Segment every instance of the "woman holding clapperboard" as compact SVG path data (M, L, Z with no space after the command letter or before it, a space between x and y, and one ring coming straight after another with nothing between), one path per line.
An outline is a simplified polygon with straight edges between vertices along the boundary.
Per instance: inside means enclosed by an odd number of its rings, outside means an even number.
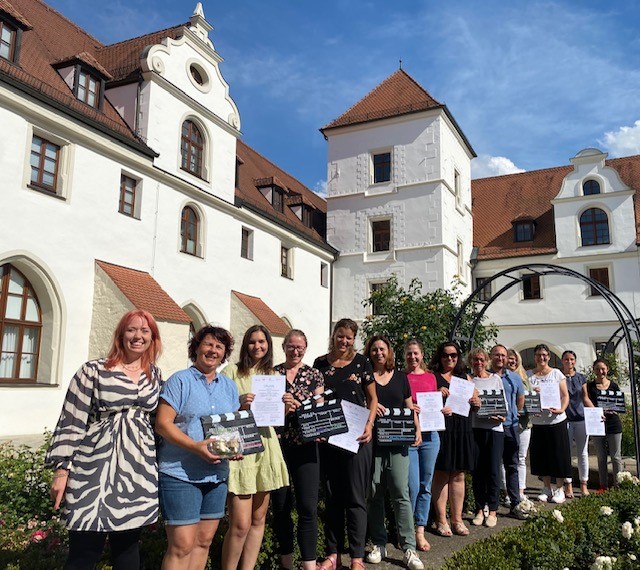
M595 446L598 461L599 481L600 491L608 489L607 450L607 446L612 460L613 474L613 483L617 486L617 474L622 468L621 452L622 430L621 420L615 411L605 411L605 436L591 436ZM583 384L583 398L585 407L598 407L598 392L602 390L620 391L619 385L608 379L609 366L605 360L598 358L593 364L593 371L596 377L594 381Z
M306 335L301 330L291 329L284 338L285 362L275 367L276 373L286 376L286 392L283 398L285 405L285 423L280 442L292 482L295 495L298 518L297 535L303 570L315 570L318 530L317 513L320 479L320 469L317 443L303 441L295 410L304 402L324 393L324 378L319 371L302 362L307 346ZM274 517L274 528L279 547L281 568L293 570L294 536L292 514L292 491L289 485L274 491L272 499L272 509Z
M374 544L373 549L367 556L367 562L375 564L381 562L386 554L387 533L385 526L385 490L389 491L391 501L394 511L400 547L404 552L404 562L409 570L420 570L425 567L416 552L416 540L413 523L413 513L408 489L409 469L408 445L404 443L396 445L381 445L378 441L374 441L373 472L368 514L369 533ZM407 408L412 411L412 418L415 425L415 438L412 445L418 447L421 442L421 432L417 415L413 410L413 403L409 383L405 373L395 368L394 353L388 338L382 335L374 335L368 339L364 351L372 365L378 401L376 414L381 417L394 408Z
M371 367L365 356L357 353L354 348L355 339L358 329L357 322L344 317L336 323L330 340L329 353L316 359L313 366L324 375L325 389L332 389L341 400L368 408L369 412L363 433L358 437L359 447L356 454L327 443L322 445L320 450L322 471L326 487L326 521L325 528L327 556L320 566L326 570L335 570L341 566L340 554L344 543L345 517L347 525L351 570L363 570L367 521L367 508L366 501L370 483L372 455L372 431L377 409L377 397Z
M565 377L560 370L549 366L550 351L547 345L539 344L534 349L535 366L530 377L530 382L533 389L540 392L544 390L556 399L555 406L543 407L541 414L532 416L532 430L530 450L531 475L542 476L544 488L538 499L544 502L564 503L565 499L563 487L564 478L571 477L571 456L565 411L569 403L569 396ZM551 487L551 477L555 477L559 485L555 488Z
M499 501L500 479L504 443L503 416L477 416L482 407L472 417L473 430L476 447L477 462L472 474L475 503L475 516L472 521L472 525L479 526L483 524L490 528L495 527L497 523L497 510ZM489 373L486 368L489 360L488 354L483 350L478 348L471 350L468 356L468 362L472 370L474 383L478 391L503 391L502 380L497 374ZM488 505L489 513L485 520L484 509Z
M421 426L421 434L422 442L418 447L409 447L409 492L414 514L416 529L416 548L421 551L430 551L430 545L423 533L428 522L431 503L431 489L436 460L440 446L440 439L438 431L424 431L425 426ZM406 343L404 348L405 370L409 383L416 413L421 413L417 403L418 394L428 392L438 392L435 375L428 370L424 358L424 349L421 342L413 338Z
M255 568L263 538L265 522L269 503L270 492L290 484L287 470L277 436L273 427L259 427L259 432L265 451L245 456L242 462L231 463L228 482L229 494L228 498L229 528L225 536L222 554L222 570L234 570L238 568L249 570ZM239 390L241 409L248 409L253 401L252 380L254 375L273 375L273 349L271 336L267 328L262 325L253 325L245 332L240 351L239 359L236 365L230 364L222 372L234 381Z

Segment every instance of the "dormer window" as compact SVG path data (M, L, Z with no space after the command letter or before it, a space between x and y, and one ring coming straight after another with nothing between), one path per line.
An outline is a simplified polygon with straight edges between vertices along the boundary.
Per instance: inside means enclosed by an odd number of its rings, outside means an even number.
M0 20L0 57L13 63L16 59L17 28L12 26L6 22Z
M85 69L78 67L76 75L77 80L75 94L78 99L92 107L97 108L101 108L101 99L100 95L102 91L101 88L102 80L96 76L93 75Z
M314 210L307 206L303 206L302 211L302 221L305 226L309 228L313 228Z
M534 237L535 229L535 222L532 220L517 220L513 222L514 236L514 242L522 242L533 241Z
M587 180L583 183L583 193L585 196L592 195L596 195L601 193L600 184L595 180L591 179Z
M272 188L272 204L275 210L281 213L284 213L284 191L280 187L274 186Z

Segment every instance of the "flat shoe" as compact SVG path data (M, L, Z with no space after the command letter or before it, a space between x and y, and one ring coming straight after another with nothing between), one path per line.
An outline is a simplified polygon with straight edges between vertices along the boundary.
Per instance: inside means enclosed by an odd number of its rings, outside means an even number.
M485 518L484 516L484 512L480 511L480 512L476 514L472 521L471 521L474 526L481 526L483 523Z
M497 516L493 515L489 515L486 519L485 523L486 527L490 528L494 528L497 524Z
M436 523L435 532L439 535L443 537L451 537L453 533L450 527L447 523Z
M469 535L469 530L465 525L463 522L454 522L456 523L451 523L451 527L453 531L454 534L461 536L465 536Z

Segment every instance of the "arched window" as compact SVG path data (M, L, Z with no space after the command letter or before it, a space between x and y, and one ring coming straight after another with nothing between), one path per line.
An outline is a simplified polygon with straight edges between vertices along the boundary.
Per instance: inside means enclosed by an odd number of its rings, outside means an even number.
M600 184L595 180L591 180L584 181L583 186L583 193L585 196L589 195L593 195L600 194L601 190L600 189Z
M40 307L32 287L26 278L10 264L0 265L0 337L1 341L0 364L0 380L25 381L36 381L37 373L42 323Z
M185 206L182 211L181 222L181 251L193 255L198 255L200 246L199 239L199 226L200 222L199 217L194 208L190 206Z
M182 124L181 149L181 168L203 179L203 162L204 138L200 130L193 121L187 120Z
M608 218L606 213L602 210L598 208L590 208L583 212L580 218L581 241L583 246L606 244L610 243Z

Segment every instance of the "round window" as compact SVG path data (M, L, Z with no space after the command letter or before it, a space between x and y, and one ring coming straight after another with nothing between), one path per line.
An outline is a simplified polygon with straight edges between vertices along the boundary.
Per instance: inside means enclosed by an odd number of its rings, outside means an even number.
M197 67L193 64L190 67L190 72L192 77L197 84L202 86L205 82L205 79L203 77L203 72Z

